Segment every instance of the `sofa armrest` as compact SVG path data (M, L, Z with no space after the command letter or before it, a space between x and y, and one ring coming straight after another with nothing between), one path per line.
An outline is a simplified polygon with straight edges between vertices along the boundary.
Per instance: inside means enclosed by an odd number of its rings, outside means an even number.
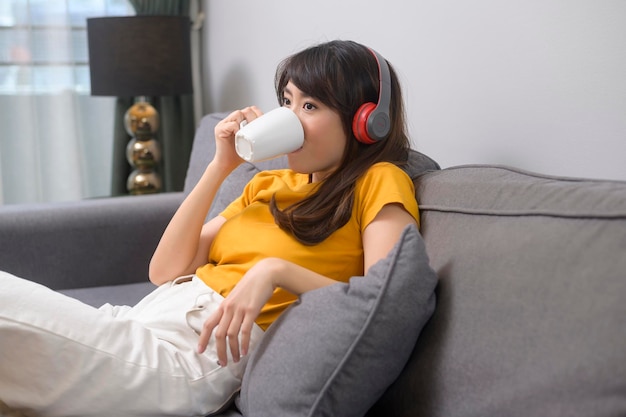
M51 203L9 206L0 207L0 270L40 283L57 290L147 281L149 260L166 226L183 199L183 192L95 199L68 203Z

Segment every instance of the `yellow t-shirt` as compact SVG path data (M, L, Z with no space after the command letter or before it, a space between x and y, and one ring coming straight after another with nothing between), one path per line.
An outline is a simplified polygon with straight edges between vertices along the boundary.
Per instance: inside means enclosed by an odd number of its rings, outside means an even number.
M277 227L269 208L271 197L275 194L278 207L283 208L300 200L316 189L316 184L309 184L307 175L288 170L265 171L258 174L247 184L241 196L233 202L220 214L227 219L215 238L208 255L208 263L197 270L197 275L212 289L226 297L249 268L263 258L276 257L284 259L338 281L347 282L351 276L363 276L364 268L362 233L386 203L400 203L418 221L418 207L414 195L413 183L406 173L392 163L379 163L374 165L357 181L352 215L348 223L333 233L324 242L311 246L300 243L290 234ZM264 307L256 321L264 330L274 321L285 308L298 298L294 295L279 287Z

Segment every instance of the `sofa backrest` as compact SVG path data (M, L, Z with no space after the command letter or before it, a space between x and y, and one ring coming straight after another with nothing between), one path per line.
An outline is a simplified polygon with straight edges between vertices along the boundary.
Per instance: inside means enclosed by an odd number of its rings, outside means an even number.
M420 336L410 361L400 377L369 415L378 416L613 416L626 414L626 182L559 178L527 173L496 166L464 166L425 174L416 181L422 224L421 230L433 269L438 273L437 306L434 314Z
M195 136L184 188L184 193L189 193L198 181L215 152L214 130L217 123L229 114L227 113L213 113L203 117ZM245 185L255 174L264 170L287 168L287 158L283 156L275 159L253 163L246 162L241 165L225 180L217 194L207 218L212 218L224 209L227 205L241 194ZM419 152L413 150L410 154L408 164L406 168L407 173L414 179L421 174L427 171L440 169L439 165L429 157Z
M626 302L626 193L626 182L549 177L496 166L470 166L449 168L439 171L439 166L427 156L412 151L408 172L414 180L421 216L421 230L432 265L440 279L436 311L419 338L411 359L400 377L367 416L479 416L488 415L595 416L626 415ZM214 153L213 128L226 114L206 115L197 133L185 186L186 193L194 186ZM286 159L280 158L255 165L244 163L226 180L208 216L216 214L241 192L246 182L259 170L285 167Z

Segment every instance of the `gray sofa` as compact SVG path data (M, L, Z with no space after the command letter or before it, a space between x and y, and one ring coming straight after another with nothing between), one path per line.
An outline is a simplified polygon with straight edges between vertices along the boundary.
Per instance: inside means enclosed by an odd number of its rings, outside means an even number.
M367 416L626 416L626 182L549 177L500 166L460 166L440 170L434 160L415 152L408 170L414 180L421 213L421 234L432 269L438 275L435 312L423 310L416 340L410 339L409 358L401 358L401 372L364 400ZM154 287L147 282L147 264L162 232L185 193L134 197L106 198L72 203L0 207L0 269L37 281L96 306L106 302L131 305ZM325 411L287 411L295 398L269 398L281 409L270 412L252 406L251 382L245 380L241 398L223 416L241 416L237 406L249 416L275 415L353 415L342 411L350 399L336 392ZM207 115L197 131L185 188L191 188L211 157L213 128L222 115ZM279 159L257 165L243 164L219 191L210 215L219 211L257 170L284 166L285 160ZM280 370L293 383L308 379L306 369L293 377L289 368ZM280 328L270 336L280 340ZM359 390L360 382L348 388ZM378 360L374 354L366 360Z

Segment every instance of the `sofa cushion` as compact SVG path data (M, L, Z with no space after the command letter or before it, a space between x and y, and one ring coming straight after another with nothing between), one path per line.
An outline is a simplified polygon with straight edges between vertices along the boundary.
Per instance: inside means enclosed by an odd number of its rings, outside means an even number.
M419 177L416 187L420 204L422 232L431 263L440 279L437 291L437 309L422 333L406 369L368 416L609 416L626 415L626 222L626 182L549 177L496 166L466 166L446 169Z
M422 240L415 226L408 226L394 249L387 258L374 265L364 277L353 277L348 284L340 283L303 294L298 302L285 311L267 331L259 346L251 355L244 377L238 404L244 415L259 417L302 416L362 416L397 376L403 367L424 324L432 313L435 304L434 291L437 279L435 273L429 266Z

